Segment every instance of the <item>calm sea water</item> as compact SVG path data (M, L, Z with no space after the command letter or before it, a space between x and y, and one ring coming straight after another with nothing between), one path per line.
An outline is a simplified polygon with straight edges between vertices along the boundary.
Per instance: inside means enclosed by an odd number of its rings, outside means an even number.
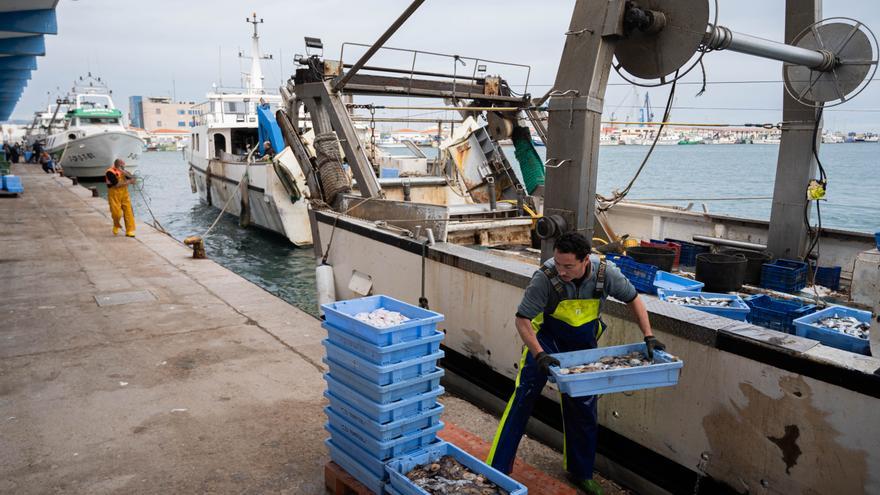
M630 194L630 199L649 199L653 202L680 205L706 203L710 212L749 218L769 219L771 203L769 199L729 199L747 197L767 197L772 196L778 147L771 145L695 145L658 147ZM316 314L313 250L294 248L284 237L255 228L241 229L233 216L225 215L206 240L209 256L217 262L305 311ZM822 206L823 226L869 232L880 230L880 143L822 145L820 155L829 177L828 199ZM138 173L143 178L142 189L131 191L136 216L143 221L151 221L148 204L163 227L177 239L204 233L217 216L218 210L202 204L190 188L186 163L181 153L173 152L144 153ZM626 185L648 148L640 146L602 147L598 189L604 195ZM543 158L545 149L538 148Z

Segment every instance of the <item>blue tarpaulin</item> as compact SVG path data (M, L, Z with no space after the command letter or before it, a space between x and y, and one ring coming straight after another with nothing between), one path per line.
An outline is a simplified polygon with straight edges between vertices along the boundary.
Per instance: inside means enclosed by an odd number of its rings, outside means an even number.
M262 143L269 141L275 153L279 153L286 147L279 127L269 104L262 104L257 107L258 121L258 138L261 145L259 148L260 156L265 156Z

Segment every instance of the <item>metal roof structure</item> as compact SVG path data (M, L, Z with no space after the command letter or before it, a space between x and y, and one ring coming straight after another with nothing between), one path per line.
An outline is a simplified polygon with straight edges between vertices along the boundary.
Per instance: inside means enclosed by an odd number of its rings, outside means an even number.
M7 120L11 115L31 77L31 72L37 69L36 57L45 55L45 34L57 34L56 7L59 0L0 0L0 121Z

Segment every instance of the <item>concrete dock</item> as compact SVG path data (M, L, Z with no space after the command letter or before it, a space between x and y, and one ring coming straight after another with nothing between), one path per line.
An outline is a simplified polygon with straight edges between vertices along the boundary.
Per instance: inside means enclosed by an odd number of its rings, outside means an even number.
M319 321L209 260L194 260L188 247L142 223L135 239L112 235L107 202L67 179L43 174L36 166L16 165L12 172L22 176L26 193L17 198L0 198L0 440L0 493L324 493L323 468L329 457L325 448L322 347L320 343L325 336ZM498 419L462 400L448 396L444 419L484 441L491 440ZM560 453L527 438L520 451L525 461L554 478L562 478Z

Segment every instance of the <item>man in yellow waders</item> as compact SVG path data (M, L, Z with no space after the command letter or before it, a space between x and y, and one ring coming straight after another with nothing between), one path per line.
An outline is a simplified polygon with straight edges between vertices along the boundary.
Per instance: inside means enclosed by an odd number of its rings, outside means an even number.
M516 328L525 345L519 367L515 390L502 417L486 463L505 474L511 472L518 447L534 405L546 383L550 366L559 366L559 361L550 354L596 348L598 339L606 327L600 317L601 306L608 295L627 304L644 336L649 358L653 358L653 350L666 348L653 336L646 307L635 289L614 264L590 255L590 242L580 234L571 232L562 235L555 241L554 256L535 272L516 313ZM564 465L573 483L581 490L589 494L602 494L601 486L592 479L598 432L596 396L576 397L560 394L564 439Z
M135 183L135 179L126 173L124 169L126 163L121 159L115 159L113 166L106 171L105 178L108 189L108 201L113 222L113 234L117 236L122 226L120 220L124 217L126 237L135 237L135 221L128 189L127 185Z

